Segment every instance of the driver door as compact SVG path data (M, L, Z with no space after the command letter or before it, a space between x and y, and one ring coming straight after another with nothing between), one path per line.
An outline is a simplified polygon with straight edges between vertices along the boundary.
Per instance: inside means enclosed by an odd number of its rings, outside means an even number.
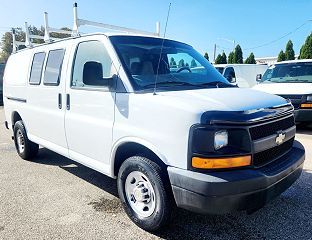
M70 84L66 89L67 107L65 118L65 126L70 158L75 160L96 170L106 174L110 173L109 161L110 163L110 155L112 140L112 131L114 119L115 92L110 88L112 79L110 77L115 74L111 59L105 45L105 41L100 38L96 41L93 36L92 40L77 43L76 49L76 55L73 62L72 73Z

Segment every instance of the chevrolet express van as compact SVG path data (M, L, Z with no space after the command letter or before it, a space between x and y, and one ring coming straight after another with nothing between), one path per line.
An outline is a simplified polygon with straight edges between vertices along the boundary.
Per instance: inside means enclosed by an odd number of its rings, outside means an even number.
M303 59L301 60L296 60L280 62L273 65L269 67L263 76L259 84L254 87L255 89L273 94L275 94L290 100L295 110L295 118L296 122L308 123L312 123L312 59Z
M250 88L256 85L257 83L257 76L261 76L267 70L268 66L269 65L263 64L215 64L214 67L232 84L236 85L241 88Z
M222 214L238 210L255 211L280 194L295 182L301 174L305 155L304 147L295 140L295 127L293 106L283 98L251 89L241 89L232 85L200 54L187 44L162 38L131 34L109 34L99 33L74 37L21 50L11 55L6 66L4 78L4 108L7 128L11 130L18 155L24 159L31 159L36 157L40 145L113 178L117 179L119 196L125 210L134 223L147 231L154 231L168 223L174 206L205 214ZM171 71L169 62L173 57L176 62L196 63L196 71L185 65Z

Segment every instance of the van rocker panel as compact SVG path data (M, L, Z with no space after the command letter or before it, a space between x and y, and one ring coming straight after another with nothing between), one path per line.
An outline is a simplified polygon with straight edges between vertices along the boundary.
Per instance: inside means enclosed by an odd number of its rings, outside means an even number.
M295 141L293 147L289 152L273 162L259 169L243 169L223 171L213 171L205 173L196 172L172 167L168 167L169 176L173 191L174 196L177 206L195 212L209 214L223 214L239 210L253 211L262 207L271 200L278 196L293 184L299 177L302 171L305 155L305 151L303 147L299 142Z

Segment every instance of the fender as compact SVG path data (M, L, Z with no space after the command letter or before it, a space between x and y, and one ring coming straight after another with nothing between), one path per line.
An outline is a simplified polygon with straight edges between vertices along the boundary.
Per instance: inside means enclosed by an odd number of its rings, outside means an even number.
M114 176L114 172L115 158L116 152L119 147L123 144L128 143L136 143L141 145L151 150L164 164L169 165L168 162L167 158L156 148L156 146L149 142L140 138L134 137L125 137L121 138L115 142L112 148L110 159L111 175L112 176Z

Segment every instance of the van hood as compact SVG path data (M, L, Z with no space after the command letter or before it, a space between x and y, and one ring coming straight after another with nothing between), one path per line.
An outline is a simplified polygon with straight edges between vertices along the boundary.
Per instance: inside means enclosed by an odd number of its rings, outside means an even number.
M297 95L311 94L312 92L312 83L261 83L257 85L252 88L258 90L273 94L282 95Z
M215 88L211 89L207 89L179 91L159 92L158 95L169 97L168 101L173 101L170 103L176 102L183 103L183 108L189 108L189 110L198 112L209 111L240 111L255 110L259 109L276 107L287 104L286 100L280 97L266 93L250 89L230 88Z

